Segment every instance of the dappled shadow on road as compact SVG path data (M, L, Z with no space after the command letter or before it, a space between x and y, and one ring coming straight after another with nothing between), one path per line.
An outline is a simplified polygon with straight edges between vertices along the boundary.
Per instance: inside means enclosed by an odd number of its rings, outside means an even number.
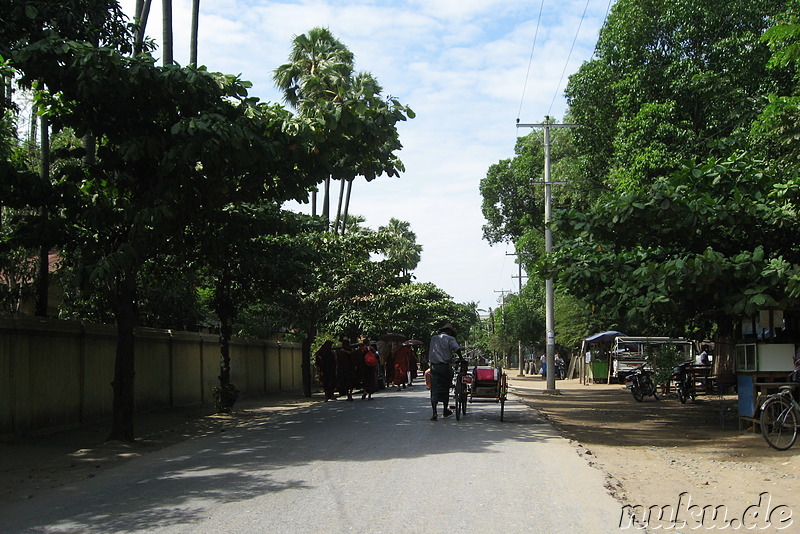
M543 418L515 398L506 403L505 423L500 421L500 405L496 403L468 404L468 413L458 422L454 416L431 422L428 393L420 388L397 393L386 392L369 401L316 403L293 410L275 411L252 409L240 417L238 427L221 427L216 421L200 431L202 438L179 443L101 474L97 477L59 490L57 496L63 505L42 511L33 500L23 504L29 512L21 524L30 532L80 531L88 533L153 531L177 525L188 525L208 518L209 510L227 503L247 501L282 492L310 490L325 482L306 478L293 468L315 464L376 462L376 468L389 460L417 458L457 451L468 454L503 454L503 443L542 441L560 439ZM0 528L7 522L0 519Z

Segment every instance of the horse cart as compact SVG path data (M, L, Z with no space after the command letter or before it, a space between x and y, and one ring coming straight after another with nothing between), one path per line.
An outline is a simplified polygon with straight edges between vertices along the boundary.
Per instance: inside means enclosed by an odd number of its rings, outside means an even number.
M456 361L456 369L454 385L455 409L456 418L460 420L461 416L466 414L468 403L472 403L475 399L493 401L500 404L500 420L504 421L504 408L507 395L507 376L502 369L490 366L470 366L466 360L462 358Z

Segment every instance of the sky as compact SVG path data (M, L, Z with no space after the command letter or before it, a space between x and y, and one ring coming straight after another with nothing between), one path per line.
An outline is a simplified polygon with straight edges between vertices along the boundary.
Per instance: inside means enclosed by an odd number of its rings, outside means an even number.
M491 246L483 239L480 182L492 164L513 157L516 138L531 132L515 123L540 123L546 115L562 119L567 105L562 93L570 75L591 57L611 0L281 0L200 0L198 63L212 71L237 75L253 83L250 94L268 102L283 102L272 80L272 70L287 61L293 37L318 26L326 27L355 54L355 71L373 73L384 90L384 96L393 96L413 110L417 117L398 126L402 150L398 153L406 169L399 178L382 176L371 182L359 178L353 183L350 212L365 217L367 226L376 229L394 218L409 222L423 248L421 262L414 271L417 282L432 282L460 303L475 302L480 309L498 308L503 291L518 291L519 281L512 244ZM174 60L188 65L191 0L173 0ZM161 1L153 2L146 34L161 44ZM136 0L121 0L125 13L132 17ZM294 205L288 208L310 213L310 205ZM338 198L338 188L333 189L332 198Z

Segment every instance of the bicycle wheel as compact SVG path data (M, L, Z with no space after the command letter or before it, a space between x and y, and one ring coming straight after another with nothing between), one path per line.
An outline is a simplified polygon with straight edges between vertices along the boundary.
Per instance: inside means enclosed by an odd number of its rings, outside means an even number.
M455 411L456 419L460 421L462 410L462 404L463 400L462 394L464 387L463 383L461 383L461 377L459 374L456 378L455 393Z
M499 395L499 399L501 407L500 412L500 421L503 422L504 420L504 408L506 400L507 394L507 379L505 374L501 374L500 382Z
M797 416L790 402L781 397L774 397L766 402L762 408L760 420L761 429L763 437L772 448L779 450L787 450L795 443L797 436Z
M460 405L461 405L461 409L462 415L465 415L467 410L467 405L468 393L466 385L462 385L462 397Z

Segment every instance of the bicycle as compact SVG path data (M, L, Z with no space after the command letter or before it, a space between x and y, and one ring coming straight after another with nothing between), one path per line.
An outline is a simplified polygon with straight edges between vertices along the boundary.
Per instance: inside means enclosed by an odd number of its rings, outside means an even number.
M456 419L460 420L461 416L466 414L466 409L468 389L468 385L472 383L472 376L467 372L468 365L466 359L459 357L456 361L458 369L455 378L455 391L454 395L455 399L455 411Z
M794 398L792 392L794 386L781 386L779 393L769 395L761 406L760 426L763 437L772 448L779 450L787 450L796 442L798 431L798 419L800 419L800 405Z

